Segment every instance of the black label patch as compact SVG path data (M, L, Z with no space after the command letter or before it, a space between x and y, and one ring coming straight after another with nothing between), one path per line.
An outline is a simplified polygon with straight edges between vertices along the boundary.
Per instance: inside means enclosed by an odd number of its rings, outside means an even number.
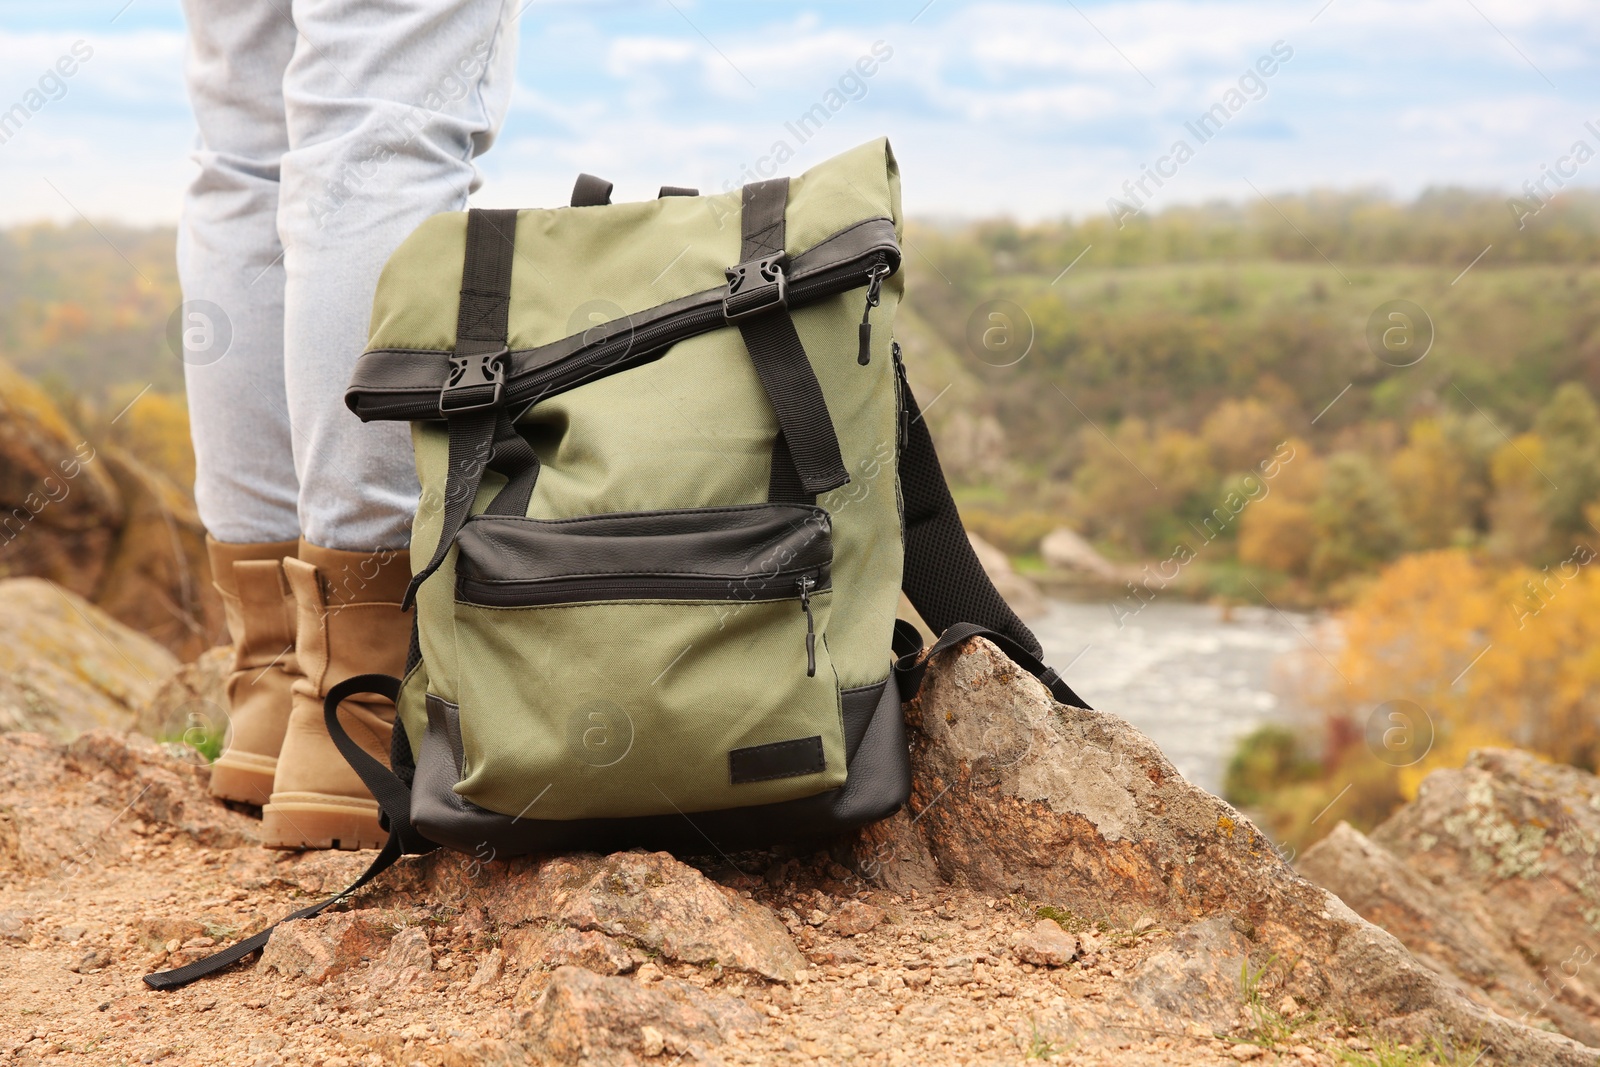
M743 784L818 773L826 768L821 735L738 749L729 752L730 779L732 784Z

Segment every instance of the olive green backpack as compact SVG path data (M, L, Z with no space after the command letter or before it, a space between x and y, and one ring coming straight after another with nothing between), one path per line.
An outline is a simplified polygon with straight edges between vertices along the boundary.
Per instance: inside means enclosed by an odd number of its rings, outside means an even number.
M1040 659L1039 643L998 595L970 547L905 377L892 320L903 290L899 174L886 140L878 139L806 171L711 197L668 187L652 202L609 204L610 184L582 175L569 208L441 213L421 225L390 258L377 287L370 339L345 398L362 420L409 420L422 494L412 533L414 637L404 679L365 674L333 688L325 705L330 733L380 802L391 838L358 887L402 855L444 846L484 859L547 851L652 847L692 854L831 835L893 814L912 787L901 701L914 695L924 658L918 629L895 618L902 589L943 648L982 633L1048 685L1059 701L1084 705ZM338 725L338 703L363 691L393 697L399 713L389 768L360 750ZM208 960L146 979L161 988L180 985L265 945L269 930Z

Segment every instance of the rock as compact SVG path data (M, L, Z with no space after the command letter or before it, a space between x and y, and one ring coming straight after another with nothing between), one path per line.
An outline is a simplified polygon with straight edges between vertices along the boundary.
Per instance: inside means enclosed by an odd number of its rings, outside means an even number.
M232 812L209 796L210 766L194 752L180 744L159 744L135 734L118 735L99 729L80 736L66 747L66 766L81 775L92 776L94 785L115 787L119 795L135 783L140 787L125 809L127 814L183 833L200 845L219 848L234 848L257 840L254 820Z
M178 667L178 661L156 642L119 622L74 593L37 577L0 580L0 666L0 731L36 731L65 742L83 731L103 727L126 729L139 709Z
M1277 1006L1278 1013L1286 1018L1292 1018L1300 1014L1301 1008L1299 1004L1292 995L1285 995L1280 1001Z
M969 530L968 538L977 557L999 593L1018 616L1024 619L1040 617L1047 611L1047 604L1043 595L1032 581L1016 572L1006 553Z
M91 947L80 952L75 960L68 965L68 970L77 973L90 973L101 970L113 963L113 958L110 952L103 948Z
M1600 779L1574 767L1549 764L1524 751L1490 749L1474 751L1463 768L1433 772L1423 783L1416 798L1366 837L1344 823L1300 857L1303 874L1338 894L1354 911L1399 937L1418 958L1479 1001L1513 1019L1552 1027L1589 1045L1600 1045L1600 976L1595 959L1595 931L1600 928L1600 894L1594 875L1595 856L1600 853Z
M18 945L28 944L32 937L32 916L26 913L13 910L0 912L0 942Z
M104 575L93 598L104 610L122 622L154 638L184 660L193 659L212 646L225 630L220 599L212 586L203 525L188 494L125 451L109 445L101 449L105 469L117 486L125 513L106 562Z
M633 970L646 959L644 953L619 940L591 930L575 930L567 929L541 938L543 951L537 957L540 964L553 969L561 966L575 965L600 974L623 974Z
M262 953L259 966L263 971L273 971L292 978L303 978L314 984L321 984L334 976L357 967L364 961L382 956L390 944L393 931L364 912L335 912L282 924L273 933Z
M426 932L419 926L410 926L395 934L383 955L374 966L368 980L368 987L376 992L399 986L403 988L413 986L421 975L432 970L434 963L432 950Z
M1066 965L1078 956L1078 942L1075 936L1067 932L1055 921L1046 919L1039 921L1016 938L1013 945L1014 952L1021 961L1041 966L1061 967Z
M1300 877L1281 860L1271 842L1234 808L1182 779L1153 743L1114 715L1057 705L1038 681L1014 666L989 642L975 637L933 663L907 713L913 761L913 794L907 810L862 831L852 843L858 870L876 861L884 888L904 895L956 882L997 896L1014 892L1121 926L1145 914L1172 926L1223 918L1248 941L1252 961L1297 961L1266 990L1366 1021L1387 1037L1412 1043L1449 1033L1484 1041L1509 1063L1592 1065L1593 1053L1574 1041L1491 1013L1413 958L1395 938L1360 918L1333 895Z
M516 937L507 939L508 963L522 968L538 964L552 938L562 930L589 931L617 941L624 950L636 950L672 961L747 973L770 981L790 982L805 960L778 918L769 910L725 890L697 870L664 853L629 852L602 856L587 854L521 859L471 866L448 852L437 852L405 865L382 891L401 903L469 897L493 925L516 930Z
M0 881L48 876L61 880L59 892L67 892L76 875L103 868L142 838L131 829L141 822L182 834L194 843L228 849L256 842L256 822L215 802L208 793L209 767L181 745L163 746L142 737L95 729L66 746L35 733L0 733Z
M1141 1014L1177 1028L1192 1020L1212 1032L1227 1031L1236 1024L1242 1004L1240 984L1241 970L1253 946L1225 916L1217 916L1186 925L1175 934L1170 946L1149 958L1131 975L1126 996Z
M864 901L850 900L842 904L824 923L825 927L843 936L851 937L868 932L877 927L885 917L885 913L882 909Z
M37 387L0 361L0 577L32 576L47 579L101 606L112 617L151 636L184 659L192 659L214 643L222 628L221 603L211 585L203 529L188 492L114 444L91 444Z
M208 649L192 662L182 664L160 684L149 698L137 710L132 728L146 736L166 740L188 737L195 739L206 733L225 734L227 720L226 680L232 663L232 646L220 646Z
M647 1058L657 1057L669 1050L669 1038L655 1027L647 1025L640 1028L641 1052Z
M860 951L847 941L822 946L806 953L812 963L820 965L838 965L862 962L863 958Z
M161 948L171 942L177 941L180 946L184 941L204 935L204 925L191 919L158 916L143 918L138 925L138 937L145 947L152 950Z
M1122 571L1114 564L1107 560L1087 541L1069 527L1059 527L1043 538L1040 545L1040 554L1046 565L1053 569L1108 582L1123 581Z
M743 1002L669 979L647 986L628 979L596 975L577 966L558 967L537 1002L517 1020L517 1029L529 1047L562 1064L637 1064L640 1056L656 1056L665 1051L697 1057L697 1051L722 1044L731 1033L758 1028L761 1018Z
M83 597L92 597L102 578L110 551L124 514L119 492L96 449L72 426L43 391L0 360L0 576L45 578Z
M972 412L956 407L942 412L940 431L935 438L942 465L952 472L961 472L968 481L989 482L1005 474L1008 463L1008 450L1004 428L993 414ZM921 393L930 397L934 393Z
M468 992L474 993L495 985L504 974L504 954L498 947L489 951L480 962L467 986Z

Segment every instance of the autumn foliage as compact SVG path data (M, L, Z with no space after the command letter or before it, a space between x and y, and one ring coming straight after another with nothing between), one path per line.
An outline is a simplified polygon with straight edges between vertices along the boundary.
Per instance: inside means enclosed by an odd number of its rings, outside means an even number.
M1460 766L1471 748L1489 745L1516 746L1593 771L1600 761L1600 557L1593 538L1576 539L1564 557L1544 567L1503 564L1460 548L1409 554L1385 569L1341 616L1343 647L1306 653L1312 701L1323 717L1317 771L1307 771L1308 747L1296 740L1285 753L1283 737L1264 731L1242 749L1230 773L1229 792L1243 803L1259 806L1282 838L1304 845L1343 819L1369 827L1400 802L1414 797L1421 780L1435 768Z

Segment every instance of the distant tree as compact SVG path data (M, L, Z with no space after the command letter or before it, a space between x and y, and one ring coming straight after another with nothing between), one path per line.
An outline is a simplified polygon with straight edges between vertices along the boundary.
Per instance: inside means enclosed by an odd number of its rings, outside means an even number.
M1396 495L1381 467L1365 455L1347 451L1328 458L1321 494L1311 508L1316 537L1310 565L1312 579L1323 585L1371 568L1396 556L1404 546L1407 532Z
M1202 521L1218 480L1205 445L1198 437L1178 430L1152 428L1141 419L1127 419L1106 435L1091 426L1080 431L1084 459L1075 473L1074 484L1082 514L1077 517L1089 531L1139 554L1170 547L1168 542L1178 538L1192 545L1205 538L1204 527L1189 528L1187 522Z
M1224 400L1205 420L1201 429L1201 437L1209 450L1213 466L1221 473L1256 472L1260 464L1272 458L1277 448L1288 436L1288 430L1281 416L1259 398L1252 396L1239 400L1234 399Z
M1561 540L1558 551L1567 548L1566 542L1577 536L1593 536L1582 511L1586 505L1600 498L1600 409L1587 389L1579 382L1567 382L1559 387L1535 418L1534 429L1544 443L1546 462L1543 467L1551 482L1544 499L1544 510L1554 535Z
M1243 516L1238 541L1238 557L1242 563L1299 577L1308 576L1317 529L1311 506L1282 495L1272 495L1252 505Z
M1408 430L1408 443L1391 459L1388 472L1406 528L1406 546L1415 549L1443 548L1461 539L1469 539L1484 489L1474 481L1470 462L1447 436L1444 425L1432 418L1415 421Z
M1537 559L1545 555L1551 539L1549 495L1553 485L1544 470L1548 463L1545 444L1539 435L1527 432L1506 443L1495 451L1490 463L1490 478L1493 489L1489 505L1490 535L1487 546L1497 558L1504 560Z

